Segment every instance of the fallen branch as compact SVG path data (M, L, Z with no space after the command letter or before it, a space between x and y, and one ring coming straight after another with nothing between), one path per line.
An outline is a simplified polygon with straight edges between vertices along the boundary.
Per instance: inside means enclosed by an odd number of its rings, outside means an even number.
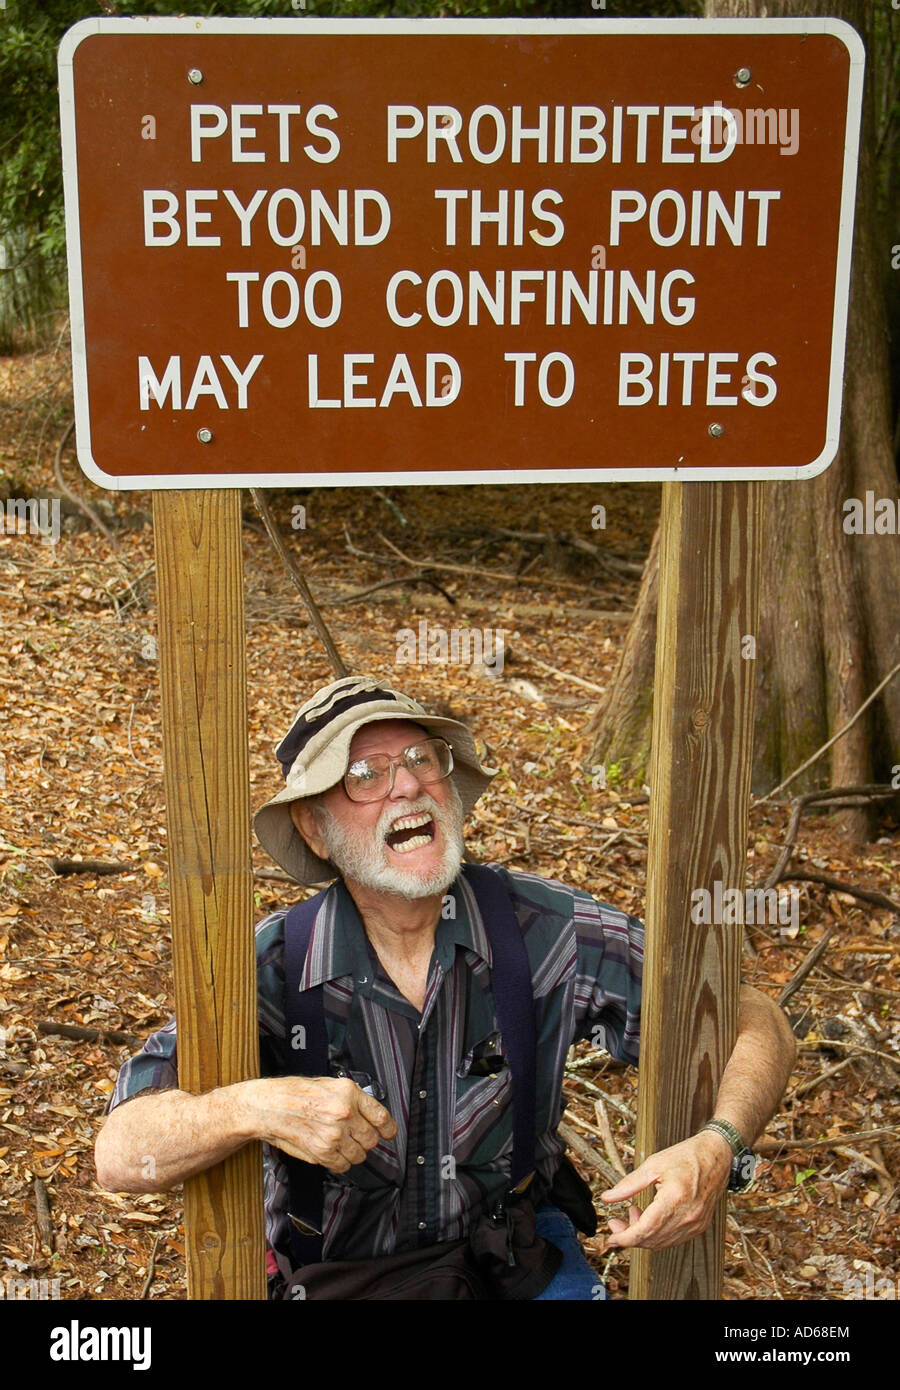
M814 763L852 727L867 708L900 670L899 661L863 702L848 722L788 777L765 796L754 802L753 807L771 799Z
M627 1118L633 1127L635 1123L635 1115L629 1107L615 1097L605 1092L594 1083L581 1076L576 1077L570 1076L568 1078L573 1084L586 1089L592 1094L599 1096L608 1104L617 1110ZM565 1068L568 1075L571 1064ZM623 1070L626 1064L622 1064Z
M822 1071L815 1077L801 1084L785 1097L782 1103L787 1105L813 1089L823 1081L839 1072L856 1060L855 1056L851 1055L832 1065Z
M800 986L821 958L836 930L836 926L831 926L821 940L810 950L782 991L777 1001L782 1008Z
M38 1225L42 1244L48 1248L51 1254L54 1250L54 1236L48 1196L46 1186L40 1178L36 1177L34 1181L34 1191Z
M875 1049L865 1047L852 1043L846 1043L841 1040L832 1038L825 1038L812 1042L800 1041L801 1050L817 1051L821 1049L842 1048L849 1048L858 1053L872 1056L884 1061L896 1068L900 1069L900 1059Z
M785 841L776 864L761 886L765 889L773 888L785 876L785 871L793 853L803 810L815 804L842 802L846 798L863 798L852 801L854 805L864 804L865 800L890 798L897 794L888 784L868 784L857 786L841 787L810 792L800 796L793 801L788 829Z
M604 1178L613 1186L617 1185L621 1177L599 1153L595 1148L591 1145L567 1122L561 1121L558 1127L558 1132L568 1146L583 1162L599 1171Z
M396 587L407 587L420 583L430 586L453 606L458 603L455 597L426 572L411 577L407 576L382 580L363 589L328 601L323 606L331 608L359 602L373 593Z
M156 1234L148 1265L147 1274L139 1296L139 1300L145 1300L148 1298L149 1290L154 1278L157 1249L162 1238L161 1234Z
M604 1146L610 1162L615 1171L624 1177L627 1171L618 1150L604 1102L601 1097L596 1097L594 1103L595 1113L599 1129L603 1138Z
M337 678L343 678L350 674L338 651L335 643L304 577L288 551L267 502L264 491L258 488L251 488L250 492L273 546L284 562L292 580L306 607L312 622L324 646Z
M548 664L532 656L525 656L526 662L536 666L546 672L561 678L568 682L593 692L604 694L605 688Z
M807 870L801 871L797 870L782 874L781 881L805 881L817 883L832 890L845 893L877 906L900 912L900 905L888 896L877 891L859 888L824 874Z
M297 880L291 876L279 870L266 868L253 869L253 877L296 884Z
M63 479L61 468L62 454L75 427L74 417L67 427L57 447L54 462L54 469L57 483L61 491L76 508L98 529L109 542L114 550L118 550L118 543L114 536L88 501L70 489Z
M786 1148L807 1150L834 1147L852 1140L856 1143L867 1142L884 1138L900 1138L900 1127L894 1126L884 1128L812 1139L798 1140L787 1138L782 1140L770 1139L759 1139L753 1146L757 1152L766 1154L778 1152Z
M894 1184L891 1175L883 1163L879 1162L877 1158L862 1154L850 1145L835 1146L834 1152L855 1162L859 1163L880 1177L886 1179L889 1187L889 1192L893 1191ZM878 1146L873 1140L873 1148Z
M140 1039L130 1033L114 1030L106 1030L51 1021L37 1021L36 1028L39 1033L51 1036L56 1035L80 1041L99 1042L120 1046L124 1045L134 1047L140 1045Z
M133 863L123 863L95 860L80 860L52 858L46 861L53 872L60 876L82 874L110 875L137 870L138 866Z
M471 576L481 576L496 582L503 582L515 586L523 586L541 589L548 586L585 593L585 585L559 579L546 578L533 580L507 572L484 569L431 560L419 561L411 559L387 538L379 532L379 538L401 561L417 571L439 570ZM379 560L383 563L387 557L366 554L357 550L352 552L364 557ZM603 595L616 600L618 595Z

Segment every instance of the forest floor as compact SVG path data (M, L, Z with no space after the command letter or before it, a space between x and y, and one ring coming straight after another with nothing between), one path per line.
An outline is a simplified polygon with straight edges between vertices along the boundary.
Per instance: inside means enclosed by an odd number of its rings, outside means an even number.
M83 479L69 450L62 460L67 483L99 508L112 540L68 514L58 544L0 525L0 591L6 657L0 672L4 730L0 766L0 1278L56 1279L64 1299L180 1299L186 1297L182 1196L105 1193L96 1181L92 1148L120 1064L171 1015L173 994L159 698L153 540L149 494L105 495ZM282 530L313 588L347 666L394 682L430 707L468 722L498 775L470 818L466 842L475 857L561 879L640 917L644 909L648 822L646 790L590 763L590 721L614 671L658 512L657 487L556 485L321 490L273 497ZM814 946L833 928L826 951L786 1004L801 1047L786 1099L765 1133L757 1179L749 1192L729 1198L724 1297L734 1300L897 1298L900 1294L900 1146L896 1126L900 1073L900 914L814 881L799 882L799 920L750 929L743 978L777 1000ZM272 752L298 705L333 673L282 564L272 551L246 494L244 545L251 794L254 808L272 794L281 779ZM53 454L71 415L66 352L59 350L0 362L0 463L5 499L55 489ZM609 1185L598 1164L632 1166L638 1076L583 1044L571 1054L566 1122L582 1139L577 1162L597 1193ZM900 899L900 834L885 816L862 847L846 843L833 816L810 813L800 823L791 868L837 879L849 888ZM505 633L502 673L473 663L403 662L406 628L434 645L441 627ZM786 838L790 793L751 809L747 883L761 884ZM300 896L254 848L256 910L260 916ZM603 1223L586 1250L616 1299L628 1294L629 1254L601 1255ZM60 860L113 861L116 874L55 872ZM58 1036L55 1024L102 1030L100 1041ZM45 1193L50 1213L41 1230L36 1201ZM396 582L348 602L356 592L388 580Z

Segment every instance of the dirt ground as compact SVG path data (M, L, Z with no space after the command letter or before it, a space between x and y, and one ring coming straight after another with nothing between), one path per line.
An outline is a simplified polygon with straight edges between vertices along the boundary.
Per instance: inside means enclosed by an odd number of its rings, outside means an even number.
M183 1299L186 1295L181 1193L141 1196L104 1192L96 1182L91 1148L120 1064L172 1011L172 985L158 677L154 557L149 494L109 496L85 482L68 450L61 466L68 485L93 502L109 538L67 504L59 543L0 526L0 591L3 619L0 869L0 1276L57 1280L63 1299ZM640 916L644 906L648 817L645 790L590 766L588 724L614 669L658 511L658 489L650 485L321 490L274 497L278 518L349 667L381 676L470 724L499 775L471 817L466 842L477 857L563 879ZM743 977L776 999L813 946L834 926L827 951L786 1004L801 1046L786 1100L766 1131L758 1179L749 1192L728 1199L725 1296L734 1300L886 1298L900 1295L897 1133L858 1137L896 1125L900 1054L897 1014L900 916L896 910L810 881L799 883L799 923L753 928ZM326 657L246 495L244 534L249 734L253 806L272 795L280 777L272 752L297 705L332 675ZM0 362L0 466L7 498L55 488L53 455L70 417L67 355L63 342L51 352ZM603 1161L631 1166L638 1076L581 1046L570 1059L568 1123ZM899 900L900 837L896 823L882 817L870 844L852 848L826 814L802 818L792 867ZM397 664L404 630L424 624L504 632L502 675L471 664ZM748 876L755 886L773 865L786 832L789 806L768 802L751 811ZM255 906L260 916L298 896L256 847ZM629 1256L601 1256L597 1238L586 1247L615 1299L627 1294ZM56 1023L130 1034L135 1043L78 1040L46 1031ZM54 860L117 863L114 874L54 872ZM48 1198L50 1228L40 1229L36 1198ZM578 1159L597 1192L608 1181ZM389 579L397 581L348 603L348 596ZM570 537L588 541L600 554L576 550Z

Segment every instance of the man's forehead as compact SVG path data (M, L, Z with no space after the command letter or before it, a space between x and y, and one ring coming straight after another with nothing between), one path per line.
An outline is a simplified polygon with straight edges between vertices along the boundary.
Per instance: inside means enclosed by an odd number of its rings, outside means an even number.
M413 722L396 720L379 720L366 725L354 735L350 748L350 757L357 758L368 753L383 752L395 755L411 744L429 736L426 730Z

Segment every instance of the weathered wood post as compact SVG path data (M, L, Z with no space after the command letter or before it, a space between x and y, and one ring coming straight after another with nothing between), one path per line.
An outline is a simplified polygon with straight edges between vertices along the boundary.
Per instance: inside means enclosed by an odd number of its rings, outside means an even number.
M159 610L159 641L169 865L180 1088L198 1093L259 1075L253 924L240 491L216 490L156 492L153 498ZM262 1299L266 1297L260 1147L255 1143L184 1184L188 1297L200 1299Z
M698 926L691 921L691 892L696 889L744 889L755 684L755 656L764 483L669 483L663 485L659 602L654 703L647 900L647 947L635 1164L696 1132L712 1114L716 1091L735 1039L742 928L738 925ZM655 1252L636 1250L632 1267L631 1299L718 1299L722 1293L725 1201L707 1231L689 1244Z

